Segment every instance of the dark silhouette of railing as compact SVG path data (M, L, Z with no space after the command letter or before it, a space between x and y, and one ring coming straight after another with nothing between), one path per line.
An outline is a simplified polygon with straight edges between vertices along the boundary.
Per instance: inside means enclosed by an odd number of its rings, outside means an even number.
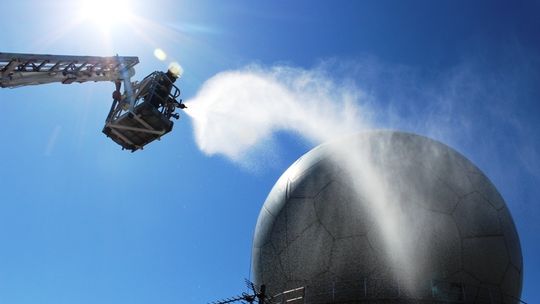
M315 282L309 285L288 290L273 296L270 302L274 304L315 304L338 303L427 303L464 304L528 304L512 295L503 294L499 288L466 284L459 282L451 282L439 280L432 280L424 284L416 284L412 291L404 286L410 286L398 280L384 279L364 278L354 281Z

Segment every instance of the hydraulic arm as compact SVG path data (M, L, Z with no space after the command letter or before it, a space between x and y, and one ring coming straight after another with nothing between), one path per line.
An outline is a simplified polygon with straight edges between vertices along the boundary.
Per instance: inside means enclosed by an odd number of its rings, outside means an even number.
M112 57L47 55L7 53L0 53L0 87L7 88L45 84L57 82L65 84L104 81L114 82L116 88L113 94L113 102L103 130L105 134L124 149L135 151L142 148L147 144L161 137L171 131L173 126L172 118L179 119L179 114L175 113L177 108L184 109L180 95L180 90L173 84L179 76L170 70L166 72L153 72L140 82L131 82L131 78L135 73L134 66L139 63L138 57L113 56ZM123 82L124 92L119 91Z
M133 68L139 61L138 57L111 56L113 57L79 56L40 55L32 54L0 53L0 87L16 87L30 85L36 85L57 82L68 84L75 82L100 81L106 81L129 80L135 73Z

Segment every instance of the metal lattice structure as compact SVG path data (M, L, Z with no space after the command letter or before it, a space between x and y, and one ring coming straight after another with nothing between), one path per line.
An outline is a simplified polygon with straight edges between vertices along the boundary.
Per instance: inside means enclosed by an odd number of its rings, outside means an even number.
M385 304L393 303L406 304L506 304L514 303L528 304L522 300L489 287L465 284L461 282L453 282L438 280L431 280L423 283L422 289L426 291L418 294L408 292L403 281L396 279L377 279L365 277L350 281L338 280L313 282L309 285L292 288L274 295L267 295L263 284L259 289L251 282L246 280L247 288L251 292L209 303L213 304L226 304L238 302L245 304L257 303L262 304L319 304L342 303Z
M6 53L0 53L0 87L16 87L30 85L36 85L59 82L67 85L74 82L101 81L129 80L134 74L134 66L139 63L138 57L115 56L108 57L86 56L67 56L49 55Z
M304 292L305 288L303 287L296 288L289 290L273 295L266 295L266 287L264 284L257 288L254 283L246 279L245 281L247 287L250 292L248 293L245 292L240 295L223 299L218 301L211 302L210 304L226 304L238 302L245 304L250 304L254 303L263 304L299 304L303 302L304 296Z

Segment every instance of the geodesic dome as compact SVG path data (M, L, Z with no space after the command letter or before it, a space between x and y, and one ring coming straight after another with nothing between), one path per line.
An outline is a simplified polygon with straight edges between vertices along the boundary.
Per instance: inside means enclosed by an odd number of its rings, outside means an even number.
M457 152L445 145L422 136L392 131L373 131L359 134L318 146L297 160L279 179L269 194L259 215L253 242L252 265L254 281L258 284L265 284L270 294L276 294L289 289L304 286L304 303L355 302L385 303L389 301L408 303L417 301L461 303L517 303L521 293L523 268L519 239L510 213L503 199L488 178L473 164Z

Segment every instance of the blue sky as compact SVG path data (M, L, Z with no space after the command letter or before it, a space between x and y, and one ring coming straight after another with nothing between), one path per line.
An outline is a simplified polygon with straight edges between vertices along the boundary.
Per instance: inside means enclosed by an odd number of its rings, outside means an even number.
M376 127L401 129L431 136L452 146L478 165L498 187L513 215L521 239L525 271L523 297L529 303L539 302L540 264L540 207L538 203L540 175L540 105L540 3L536 1L335 1L216 1L130 0L128 6L137 21L134 27L120 20L107 26L98 17L80 13L83 0L20 0L3 3L0 24L0 52L41 53L83 55L139 55L136 80L155 70L164 70L171 59L181 63L186 73L179 83L186 100L196 95L203 82L220 71L239 69L252 64L263 66L285 65L308 70L321 69L336 82L351 82L368 94ZM244 168L220 155L207 156L195 144L191 120L184 114L172 133L134 154L121 150L101 133L114 85L107 83L42 86L0 90L0 137L2 144L0 151L0 303L204 303L242 291L244 277L249 277L251 238L259 210L273 183L294 160L314 146L293 134L281 132L275 136L277 158L252 170ZM161 47L170 57L160 62L152 53Z

